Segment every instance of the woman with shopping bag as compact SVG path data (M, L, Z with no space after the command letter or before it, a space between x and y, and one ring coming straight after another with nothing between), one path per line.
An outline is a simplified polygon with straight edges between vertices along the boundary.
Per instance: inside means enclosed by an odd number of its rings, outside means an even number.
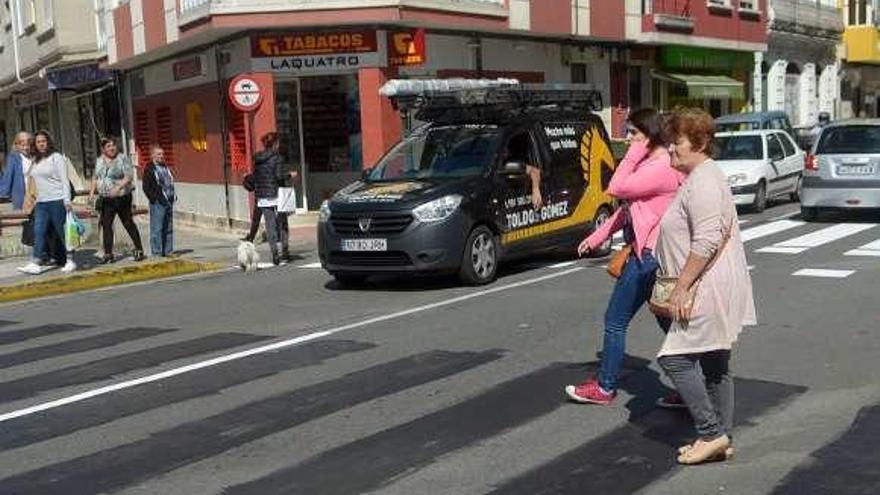
M141 261L145 258L139 231L133 219L132 204L132 193L134 189L134 168L129 159L117 151L118 147L114 138L106 137L101 139L101 155L97 160L90 192L90 201L100 213L100 223L102 227L102 235L104 254L99 262L103 264L114 261L113 249L114 245L114 220L118 216L129 235L134 245L133 257L134 261Z
M32 164L28 172L29 180L33 189L34 235L33 241L34 245L32 261L18 270L28 274L40 274L45 270L41 262L48 257L49 249L48 243L53 238L61 242L65 239L65 229L68 213L72 211L71 199L72 195L71 186L68 176L66 159L59 153L55 151L53 142L49 132L41 130L35 134ZM53 250L56 262L63 263L62 271L67 274L76 270L76 263L63 246L58 246Z
M283 159L279 151L279 135L275 132L269 132L260 139L264 149L254 156L254 170L251 177L256 203L250 233L244 240L253 242L259 227L260 217L265 218L265 228L272 255L273 263L278 266L281 262L281 255L288 259L288 241L286 217L288 212L279 213L279 190L281 193L282 209L289 209L289 195L293 188L280 188L286 180L296 181L299 175L295 170L284 174L283 167ZM282 245L282 251L279 255L278 244L279 240Z

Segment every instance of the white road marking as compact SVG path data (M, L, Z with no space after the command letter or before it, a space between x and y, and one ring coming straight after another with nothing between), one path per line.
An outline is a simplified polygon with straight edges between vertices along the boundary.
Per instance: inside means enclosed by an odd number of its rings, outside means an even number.
M870 243L864 245L856 249L850 250L843 254L849 256L865 256L880 257L880 240L877 240Z
M804 251L810 248L821 246L875 227L877 224L859 224L843 223L835 225L798 237L777 243L772 246L759 249L755 252L796 254Z
M747 270L750 271L754 270L755 266L753 265L749 265L748 267L747 265Z
M770 222L787 219L792 217L795 216L801 212L799 210L795 210L795 211L769 219Z
M559 269L571 266L576 264L576 261L565 261L567 262L562 262L554 264L547 266L547 268L554 269Z
M10 411L0 415L0 423L93 398L99 396L149 383L155 382L201 369L207 368L261 354L295 346L343 332L395 319L497 293L554 279L585 270L583 267L575 267L570 269L479 291L432 303L340 326L326 330L295 337L198 362L157 373L113 384L54 400L36 404L26 408Z
M802 269L793 273L794 276L820 277L823 278L846 278L855 273L855 270L842 270L820 269Z
M741 225L745 224L750 222L750 220L748 219L738 219L738 224Z
M746 242L778 233L804 225L804 222L787 220L781 220L747 229L742 231L741 234L742 241Z
M316 263L312 263L301 265L299 265L298 268L313 269L322 267L322 264L319 262L314 262Z

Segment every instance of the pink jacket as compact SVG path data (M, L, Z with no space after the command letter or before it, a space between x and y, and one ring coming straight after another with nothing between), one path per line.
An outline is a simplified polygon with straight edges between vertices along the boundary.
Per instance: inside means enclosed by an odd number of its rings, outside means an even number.
M659 223L667 208L674 198L679 187L685 179L684 175L671 167L670 157L664 153L653 157L649 156L649 149L642 143L633 143L616 170L610 182L607 192L615 198L629 202L635 240L634 252L640 259L643 248L654 250L659 233ZM617 232L623 228L625 218L624 211L621 207L609 219L586 239L592 251Z

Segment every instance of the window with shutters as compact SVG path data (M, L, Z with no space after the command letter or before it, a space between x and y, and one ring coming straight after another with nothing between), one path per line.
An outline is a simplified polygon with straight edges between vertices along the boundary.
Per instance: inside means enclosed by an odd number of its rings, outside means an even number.
M176 165L173 144L173 127L172 112L170 107L162 107L157 109L155 113L156 117L157 143L164 150L166 165L173 167Z
M252 169L249 164L249 160L247 148L247 140L245 116L244 113L231 108L228 117L229 126L228 131L228 159L233 171L244 173L248 172Z
M134 112L134 135L135 143L138 159L138 167L144 167L149 161L149 148L151 144L150 134L149 115L148 111L144 110Z

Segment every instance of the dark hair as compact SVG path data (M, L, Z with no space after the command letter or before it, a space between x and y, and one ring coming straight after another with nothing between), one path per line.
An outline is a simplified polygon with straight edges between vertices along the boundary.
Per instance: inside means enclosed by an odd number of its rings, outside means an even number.
M715 125L713 117L701 108L688 108L675 111L671 120L670 127L673 134L676 139L683 136L689 140L694 150L701 150L708 155L712 155L715 130Z
M100 149L103 150L103 148L107 145L112 143L118 147L117 139L115 137L111 136L105 136L100 139Z
M36 163L47 157L52 155L55 151L54 141L48 130L39 130L33 136L31 154L34 158ZM47 141L47 148L45 154L40 153L36 147L36 139L41 136L45 137Z
M268 150L274 147L279 140L279 136L277 132L270 132L263 135L260 140L264 148Z
M666 118L653 108L644 108L631 112L626 121L647 137L651 148L654 148L668 145L670 140L666 122Z

